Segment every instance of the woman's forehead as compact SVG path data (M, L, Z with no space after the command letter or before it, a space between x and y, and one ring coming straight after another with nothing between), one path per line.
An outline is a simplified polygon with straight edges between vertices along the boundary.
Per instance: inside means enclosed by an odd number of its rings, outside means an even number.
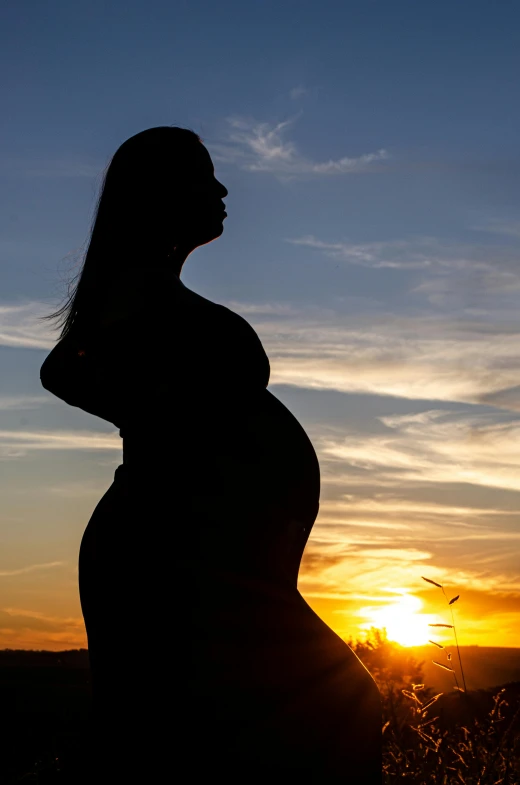
M214 166L211 157L209 153L202 143L197 143L190 151L180 158L179 162L180 168L177 168L177 176L194 180L207 180L214 177Z
M197 164L200 169L212 173L214 169L213 163L210 154L202 143L199 143L198 148L197 157Z

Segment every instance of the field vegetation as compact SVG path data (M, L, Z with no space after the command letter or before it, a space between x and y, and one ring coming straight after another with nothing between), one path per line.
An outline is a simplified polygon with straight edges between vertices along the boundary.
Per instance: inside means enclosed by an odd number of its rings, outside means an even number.
M520 681L489 690L468 691L453 608L460 598L458 594L450 598L444 586L428 578L422 579L439 589L446 604L447 623L432 624L431 651L433 664L445 674L446 684L444 691L436 692L424 681L423 662L419 662L411 651L388 640L385 630L372 629L364 641L348 641L375 679L381 692L383 709L383 784L388 785L403 781L419 785L520 785ZM454 646L450 648L434 639L437 629L452 630Z

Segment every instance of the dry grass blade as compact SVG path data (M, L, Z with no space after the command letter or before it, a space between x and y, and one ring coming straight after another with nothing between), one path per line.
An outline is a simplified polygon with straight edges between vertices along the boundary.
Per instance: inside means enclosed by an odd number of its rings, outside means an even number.
M426 578L423 576L421 576L423 580L437 587L442 589L443 588L442 585L430 579Z
M453 629L453 625L439 623L437 624L429 624L428 626L434 627L438 627L447 628Z
M439 699L444 693L440 693L431 698L429 702L423 705L422 710L423 712L427 709Z
M455 597L450 600L448 604L451 605L457 601L459 599L460 595L456 595Z
M411 699L416 701L416 702L420 703L419 699L415 693L405 689L401 689L402 694Z
M441 649L444 649L444 646L432 640L429 640L430 643L437 647Z
M418 683L420 684L412 684L412 689L415 691L419 691L423 690L425 685L422 683Z
M452 744L448 747L458 761L460 763L466 768L468 768L468 765L464 759L460 754L455 748ZM494 785L498 785L497 781L496 783L495 781Z
M419 729L421 729L430 725L439 719L439 716L436 716L417 726L415 726Z
M437 742L432 736L427 734L419 728L413 726L409 726L416 731L423 740L428 742L432 744L433 746L432 752L437 753L441 742L440 738Z
M453 668L450 667L436 661L432 660L433 663L439 667L448 671L453 672Z

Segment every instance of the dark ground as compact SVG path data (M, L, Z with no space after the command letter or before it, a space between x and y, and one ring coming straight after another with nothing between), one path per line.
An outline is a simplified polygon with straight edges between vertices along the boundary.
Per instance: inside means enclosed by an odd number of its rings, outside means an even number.
M79 785L86 780L86 765L84 743L89 734L90 702L89 664L87 649L64 652L47 652L6 650L0 651L0 737L1 741L0 772L0 785L13 785L17 783L61 783L65 785Z
M10 650L0 650L0 785L59 783L63 785L81 785L96 781L89 778L87 747L90 731L91 696L88 650L81 649L61 652ZM455 695L447 695L437 705L455 722L461 722L489 711L496 688L488 684L491 669L496 684L517 683L508 685L508 694L520 697L520 650L480 649L473 647L473 651L462 649L471 685L474 689L462 703ZM434 665L432 674L441 679L440 690L449 692L451 683L445 671L436 672ZM431 670L431 649L418 649L415 654L427 663L427 671ZM481 669L486 676L483 682L478 675Z

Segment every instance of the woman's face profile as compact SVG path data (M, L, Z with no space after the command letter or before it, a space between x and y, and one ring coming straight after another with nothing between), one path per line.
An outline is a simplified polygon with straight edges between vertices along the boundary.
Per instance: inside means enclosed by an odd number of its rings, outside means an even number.
M213 163L208 152L202 143L197 143L192 154L186 164L186 171L179 191L174 222L179 233L179 241L194 248L212 241L221 235L223 231L223 222L226 216L223 198L227 196L228 192L224 185L218 181L215 176Z

